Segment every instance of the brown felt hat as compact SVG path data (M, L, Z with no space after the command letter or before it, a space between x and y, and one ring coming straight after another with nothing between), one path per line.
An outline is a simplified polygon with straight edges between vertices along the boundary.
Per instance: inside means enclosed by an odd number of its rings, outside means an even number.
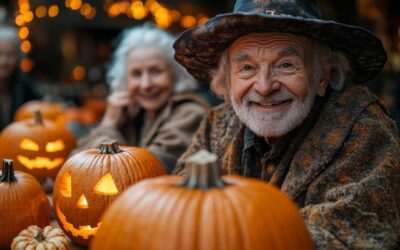
M320 12L315 0L237 0L233 12L218 15L212 18L205 23L185 31L180 35L174 44L176 60L181 64L194 76L203 81L211 81L210 70L216 69L222 52L236 39L247 34L259 32L281 32L304 35L326 44L332 49L341 51L350 59L350 63L354 73L354 81L361 83L372 78L381 70L387 59L387 55L380 39L364 28L344 24L333 21L324 20L320 18Z

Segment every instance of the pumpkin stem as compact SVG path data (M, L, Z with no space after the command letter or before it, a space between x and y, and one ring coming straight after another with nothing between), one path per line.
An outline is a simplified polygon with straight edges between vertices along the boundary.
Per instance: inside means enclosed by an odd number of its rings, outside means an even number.
M4 159L3 161L3 165L2 174L0 177L0 182L6 182L10 183L13 182L17 182L17 180L15 176L13 164L13 160L9 159Z
M113 154L122 152L124 151L120 149L116 140L112 140L110 141L106 141L101 143L99 149L99 153L102 154Z
M183 187L193 189L200 189L207 190L213 188L221 188L230 184L223 181L221 177L221 173L220 169L216 163L217 159L216 155L209 152L205 150L201 150L186 160L189 165L183 179L180 183L176 184L177 187Z
M41 242L45 240L45 238L43 234L43 229L41 228L39 228L38 233L35 238L35 240L38 240L36 241Z
M38 125L43 125L43 119L41 113L41 111L40 110L36 110L34 113L35 124Z

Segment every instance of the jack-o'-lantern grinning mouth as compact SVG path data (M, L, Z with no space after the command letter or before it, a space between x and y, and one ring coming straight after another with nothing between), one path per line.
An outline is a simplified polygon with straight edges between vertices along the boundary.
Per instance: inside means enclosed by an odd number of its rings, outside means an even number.
M87 225L79 226L79 229L76 228L70 223L66 220L66 216L62 213L58 205L55 205L56 211L58 218L62 224L62 228L63 228L69 232L75 237L81 236L83 239L87 239L91 236L94 236L97 232L98 228L101 226L102 222L97 223L97 227L93 227L93 228L89 225Z
M17 159L22 165L31 170L36 169L43 169L45 168L49 170L59 167L64 162L64 158L56 158L52 160L51 160L47 157L37 157L33 159L28 159L30 158L21 155L17 155Z

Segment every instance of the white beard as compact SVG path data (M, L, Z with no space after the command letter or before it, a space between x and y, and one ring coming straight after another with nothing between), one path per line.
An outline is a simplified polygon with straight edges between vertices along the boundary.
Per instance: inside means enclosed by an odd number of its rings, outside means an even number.
M303 122L311 110L317 93L316 88L311 84L307 91L304 101L300 101L296 96L284 88L267 96L262 96L252 89L242 98L242 102L239 103L231 92L231 102L234 110L239 119L243 123L258 136L266 138L280 137L287 134ZM278 103L286 100L291 100L289 108L271 113L260 112L259 110L251 108L250 103L253 102L257 103L266 102Z

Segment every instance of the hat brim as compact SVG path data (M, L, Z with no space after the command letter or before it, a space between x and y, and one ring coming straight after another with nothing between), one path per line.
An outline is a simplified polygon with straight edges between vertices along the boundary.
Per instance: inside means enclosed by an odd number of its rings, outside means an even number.
M304 35L326 44L334 50L338 50L342 52L350 59L350 63L354 73L354 81L359 83L364 82L372 78L381 70L385 63L387 58L385 50L380 39L364 28L343 24L334 21L288 16L276 16L261 14L231 13L233 14L226 14L218 15L201 25L185 31L179 36L174 44L176 60L186 68L193 76L202 81L209 82L211 79L211 70L216 69L221 54L231 43L241 36L252 33L261 32L283 32Z

